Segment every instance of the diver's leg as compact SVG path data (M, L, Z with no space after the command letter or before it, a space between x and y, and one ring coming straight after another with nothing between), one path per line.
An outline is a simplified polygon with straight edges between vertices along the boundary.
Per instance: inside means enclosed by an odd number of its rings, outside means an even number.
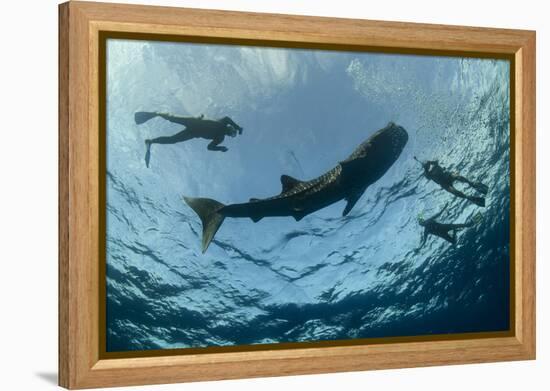
M454 180L459 181L465 183L466 183L471 186L473 186L473 182L472 182L466 178L460 175L454 175L453 178Z
M452 246L456 246L457 242L457 229L451 230L451 233L449 235L449 236L452 240L452 242L450 242L454 245Z
M485 199L482 197L469 196L463 193L455 188L451 185L444 187L445 190L458 197L466 199L478 205L484 207L485 205Z
M459 175L455 175L453 178L456 180L467 184L473 188L477 191L483 194L487 194L488 190L488 186L480 182L473 182L464 177Z
M450 231L445 231L441 230L443 231L437 233L436 235L449 242L453 244L453 245L456 244L456 237L452 236L449 232Z
M441 226L441 230L445 232L448 238L451 238L455 243L456 241L456 231L473 226L473 222L468 222L470 223L458 224L442 224Z
M197 136L191 130L185 129L171 136L163 136L148 140L146 140L146 144L173 144L181 142L186 141Z
M472 222L468 223L460 224L445 224L441 226L442 231L445 231L440 236L454 245L456 245L457 239L457 234L456 232L461 229L466 228L473 226Z
M449 185L442 188L445 188L443 189L458 197L468 199L468 196L455 188L451 185Z
M152 144L173 144L185 141L197 137L192 130L185 129L171 136L163 136L152 139L145 139L146 149L146 153L145 158L146 166L149 167L150 158L151 154L150 150Z
M198 117L200 118L190 117L182 117L173 115L168 113L156 112L135 112L134 116L136 124L141 124L151 119L156 117L160 117L170 122L180 124L186 126L191 126L202 120L203 116Z
M449 234L450 239L451 237L451 243L454 245L452 246L456 246L457 242L457 240L456 231L452 231L452 234Z
M186 127L191 126L196 123L196 122L201 120L200 118L190 117L182 117L173 115L166 113L156 113L156 115L170 122L180 124L186 126Z
M460 229L472 227L475 224L472 222L468 222L470 223L456 224L450 224L448 225L450 229L454 230L458 230Z
M216 151L220 151L225 152L228 150L227 147L223 146L218 146L224 139L224 137L217 137L214 139L208 144L207 149L209 150Z

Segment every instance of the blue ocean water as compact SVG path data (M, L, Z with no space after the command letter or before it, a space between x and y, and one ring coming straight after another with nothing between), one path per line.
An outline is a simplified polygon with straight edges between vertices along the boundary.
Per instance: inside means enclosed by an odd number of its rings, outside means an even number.
M107 45L107 351L118 351L293 342L507 330L509 326L510 160L510 63L504 60L323 51L123 40L110 40ZM301 179L316 178L346 158L359 144L392 120L409 131L409 141L399 159L380 181L369 187L347 217L342 217L344 200L297 221L292 218L266 218L254 224L250 219L226 219L206 253L201 254L201 224L196 214L182 201L182 196L207 197L228 204L277 195L281 190L280 177L283 173ZM228 115L245 129L242 135L224 140L228 153L207 151L207 140L195 139L173 145L152 145L150 169L144 166L145 139L177 133L183 127L157 118L137 126L133 116L136 111L162 111L184 116L219 118ZM455 197L422 177L422 168L413 158L438 159L441 165L474 180L480 180L490 188L485 209ZM433 235L417 253L422 233L416 218L432 216L448 204L439 221L459 223L476 220L475 226L459 232L457 247Z

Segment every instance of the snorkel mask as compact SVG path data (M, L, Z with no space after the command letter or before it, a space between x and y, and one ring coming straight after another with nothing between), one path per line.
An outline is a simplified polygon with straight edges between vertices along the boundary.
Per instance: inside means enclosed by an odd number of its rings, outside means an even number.
M237 131L233 126L229 125L226 126L226 127L228 130L228 135L233 138L236 137L237 133Z
M243 128L236 124L232 119L227 116L220 120L220 122L224 123L228 129L228 134L230 137L234 137L238 134L242 134Z

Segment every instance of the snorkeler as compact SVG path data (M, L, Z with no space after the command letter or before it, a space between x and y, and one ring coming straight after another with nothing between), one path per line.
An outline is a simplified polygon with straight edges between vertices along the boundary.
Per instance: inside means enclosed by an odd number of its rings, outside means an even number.
M243 128L236 124L230 117L226 116L218 120L204 119L204 115L197 117L180 117L169 114L156 112L135 112L135 124L142 124L151 119L157 116L174 123L184 125L185 129L171 136L165 136L144 140L147 148L145 158L146 166L149 167L150 153L151 144L173 144L183 142L195 138L202 138L212 140L207 147L208 150L226 152L228 149L224 146L219 146L223 141L226 136L234 137L238 134L242 134Z
M455 245L456 245L456 231L461 229L470 227L475 224L472 222L461 224L445 224L437 222L436 219L444 212L448 205L445 205L443 209L435 215L425 220L421 217L418 218L418 223L424 228L422 240L420 246L415 250L418 251L424 245L427 239L428 235L435 235Z
M458 197L467 199L476 204L483 207L485 206L485 197L470 196L465 194L454 187L454 182L457 181L462 182L467 184L483 195L486 195L488 191L488 186L478 182L473 182L462 176L447 171L439 165L438 161L427 161L423 163L415 157L413 158L422 165L424 170L424 174L426 178L433 181L441 186L445 190Z

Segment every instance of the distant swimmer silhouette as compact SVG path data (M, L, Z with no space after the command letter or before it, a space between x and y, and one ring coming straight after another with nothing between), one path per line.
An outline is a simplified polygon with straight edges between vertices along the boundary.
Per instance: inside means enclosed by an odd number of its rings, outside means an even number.
M424 176L428 179L433 181L441 186L445 190L458 197L466 199L480 206L485 207L485 197L480 197L467 195L455 188L454 183L455 181L466 183L480 193L486 195L488 191L488 186L478 182L473 182L462 176L454 173L449 172L440 166L437 160L422 162L415 157L414 158L423 166L424 172Z
M135 112L135 124L142 124L151 119L156 117L160 117L171 122L184 125L185 129L171 136L163 136L152 139L144 140L147 148L145 158L146 166L149 167L151 144L173 144L183 142L195 138L200 138L212 140L207 147L208 150L225 152L228 150L225 146L219 146L223 141L226 136L234 137L238 134L242 134L243 128L236 124L230 117L226 116L218 120L205 119L203 115L196 117L180 117L165 113L155 112Z
M445 205L443 209L435 215L427 219L424 219L421 217L418 218L418 222L424 229L421 244L416 250L417 252L424 245L427 239L428 235L435 235L455 245L456 245L456 231L461 229L470 227L475 224L472 222L460 224L446 224L437 222L436 219L444 212L448 205Z

